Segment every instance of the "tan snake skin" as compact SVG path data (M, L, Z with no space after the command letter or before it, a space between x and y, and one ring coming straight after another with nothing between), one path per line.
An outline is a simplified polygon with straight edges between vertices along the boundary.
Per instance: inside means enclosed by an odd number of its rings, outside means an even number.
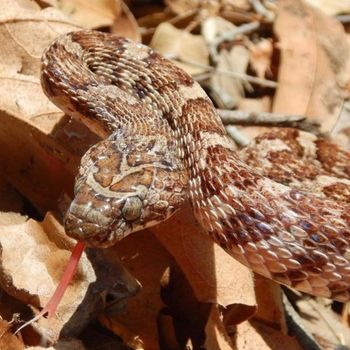
M89 149L82 159L75 187L75 197L65 218L66 233L92 246L105 247L112 245L130 233L166 220L189 199L197 219L210 236L236 259L256 272L302 291L343 301L350 300L350 154L326 142L291 129L281 131L273 130L242 152L239 158L211 102L199 85L188 75L169 61L147 47L113 35L90 31L82 31L61 36L44 52L42 68L42 85L49 98L66 113L80 120L104 139ZM319 184L313 193L303 191L304 179Z

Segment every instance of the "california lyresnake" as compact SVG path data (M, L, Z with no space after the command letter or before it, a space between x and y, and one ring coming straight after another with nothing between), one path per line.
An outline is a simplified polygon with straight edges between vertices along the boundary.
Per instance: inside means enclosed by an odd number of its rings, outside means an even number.
M197 220L213 239L235 258L256 272L302 291L343 301L350 300L350 202L298 190L272 180L262 175L258 167L254 169L239 158L211 102L199 85L187 74L172 63L147 47L113 35L90 31L82 31L61 36L44 52L42 68L42 85L47 96L66 113L80 120L104 139L89 149L82 159L75 187L75 197L65 218L66 233L91 246L104 247L112 245L130 233L166 220L189 199ZM333 145L334 168L348 192L350 186L350 154ZM287 141L286 146L295 151Z

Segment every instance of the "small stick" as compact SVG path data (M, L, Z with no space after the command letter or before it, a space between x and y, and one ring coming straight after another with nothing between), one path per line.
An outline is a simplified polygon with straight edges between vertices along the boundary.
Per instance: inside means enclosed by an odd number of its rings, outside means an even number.
M251 5L257 13L264 17L270 22L272 22L274 18L274 14L270 11L266 9L263 5L260 0L250 0L250 3Z
M246 74L231 71L222 69L218 69L214 67L208 65L197 63L188 59L184 59L176 55L166 55L166 58L173 60L177 60L179 62L186 64L193 65L191 66L202 68L206 70L206 72L211 72L215 74L220 74L228 76L236 79L245 81L263 86L274 88L278 88L278 83L274 81L260 78Z
M212 40L211 41L210 45L211 49L212 57L214 60L217 54L217 49L220 43L227 41L231 42L235 40L238 36L244 35L256 30L260 27L260 23L258 21L254 21L237 27L234 27L232 30L224 31L219 35Z
M234 141L239 147L245 147L249 144L251 140L237 129L236 127L232 125L227 125L226 128L227 133Z
M47 314L48 319L55 315L56 310L67 288L73 277L78 265L80 259L85 247L84 242L78 241L73 250L70 259L68 263L57 287L53 295L45 306L39 314L24 324L16 330L15 335L22 329L36 321L43 316Z
M186 18L196 14L197 11L198 13L198 9L197 8L193 9L192 9L180 14L164 22L169 23L174 25L178 22ZM157 27L154 27L146 28L142 26L140 29L141 35L143 36L150 35L154 33ZM163 13L167 13L167 9L164 10Z
M350 15L337 15L335 18L343 24L349 24L350 22Z
M217 109L217 113L218 112L224 125L228 125L232 124L237 125L256 126L254 125L265 126L276 126L291 127L295 127L299 129L311 132L317 135L320 134L318 122L308 121L305 116L299 115L287 115L275 113L270 113L264 112L260 113L235 110L231 110Z

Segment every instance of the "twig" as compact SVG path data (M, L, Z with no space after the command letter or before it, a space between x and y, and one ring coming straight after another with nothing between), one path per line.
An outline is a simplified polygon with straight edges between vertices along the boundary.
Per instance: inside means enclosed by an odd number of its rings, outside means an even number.
M265 79L254 77L246 74L229 71L228 70L218 69L214 67L202 64L185 59L179 57L174 55L167 55L166 57L170 59L176 60L179 62L186 64L193 65L193 66L205 69L216 74L223 74L227 76L231 76L233 78L254 83L259 85L268 87L275 88L279 85L278 84L277 82Z
M238 146L243 147L247 146L250 142L251 140L240 132L236 127L232 125L227 125L226 128L227 133L235 142Z
M204 73L194 76L193 77L194 80L198 82L201 82L207 80L211 77L212 73L210 72L204 72Z
M195 16L197 17L195 18L184 28L184 31L189 33L193 31L196 27L200 25L200 22L198 18L196 18L199 16Z
M171 24L174 24L181 20L186 19L184 18L189 17L195 14L199 10L195 8L196 9L191 9L187 11L177 15L169 20L167 22Z
M249 23L236 27L231 30L227 31L225 31L216 37L212 44L216 46L217 47L221 42L226 41L232 41L239 35L245 34L249 33L258 29L260 25L260 23L256 21Z
M268 11L260 1L261 0L250 0L251 6L254 8L255 12L256 12L265 18L270 22L272 22L274 18L274 16L272 12Z
M335 17L335 18L343 24L349 24L350 22L350 15L339 15Z
M166 21L166 23L175 24L179 21L191 16L195 14L198 10L196 9L191 9L172 18ZM154 33L157 27L146 28L142 27L140 28L142 36L150 35Z
M223 31L221 32L210 40L209 40L207 36L207 42L211 57L214 62L217 62L218 52L218 47L223 41L227 41L232 42L236 37L240 35L249 33L259 28L260 24L258 21L253 21L255 22L247 23L237 27L233 26L234 27L230 30Z
M261 113L241 111L233 110L229 110L217 109L222 121L226 125L230 124L252 126L252 125L269 126L294 127L306 131L313 133L320 136L319 123L307 120L304 116L298 115L288 115L273 113L266 113L268 112Z

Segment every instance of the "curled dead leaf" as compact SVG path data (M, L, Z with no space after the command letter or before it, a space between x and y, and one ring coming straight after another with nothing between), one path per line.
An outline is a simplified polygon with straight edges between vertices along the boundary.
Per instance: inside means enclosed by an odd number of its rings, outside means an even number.
M52 295L64 269L65 263L69 259L70 252L67 248L72 244L72 240L65 236L62 228L52 215L48 214L42 224L31 220L22 223L9 225L2 225L0 231L1 260L0 275L0 282L2 289L12 296L26 304L30 304L36 309L42 308ZM89 284L95 281L96 277L91 265L85 256L83 257L77 274L73 283L68 289L58 309L58 317L51 320L41 319L37 327L37 332L47 338L48 343L53 343L57 340L62 328L77 310L83 300L92 297L86 295ZM80 309L80 325L72 325L70 332L74 333L83 327L89 319L94 303L90 303L90 308ZM49 239L50 235L55 241Z
M302 347L298 344L297 340L293 337L285 335L278 331L262 323L255 321L246 321L246 322L239 324L235 332L232 336L234 339L235 349L240 350L257 350L255 349L264 350L302 350Z
M181 14L189 11L198 9L200 4L200 0L165 0L166 5L169 6L172 11L173 12L177 14Z
M121 12L121 5L119 0L92 0L88 1L74 0L58 0L56 5L58 9L64 13L70 18L72 22L85 28L91 28L108 27L112 25Z
M154 227L152 230L165 247L170 251L186 276L193 289L196 296L199 301L209 303L215 303L227 307L232 304L241 304L246 305L252 308L251 315L255 312L256 301L255 300L253 279L250 270L237 262L221 248L217 245L204 233L195 220L190 207L186 207L176 215L171 218L163 224Z
M281 52L281 63L279 69L279 83L273 104L273 112L282 113L301 114L321 123L323 132L331 130L335 123L341 110L344 98L348 95L347 86L349 82L350 70L350 47L343 28L337 20L306 4L300 0L287 0L278 3L278 14L274 29L279 41Z
M218 350L233 350L234 348L232 342L227 333L222 320L222 316L217 307L217 306L213 305L205 328L206 334L205 348L209 349Z
M90 1L72 0L59 0L55 7L67 15L71 20L73 22L85 28L95 29L105 27L111 28L111 32L127 37L136 41L140 41L141 40L136 19L122 0L94 0Z
M174 63L191 75L194 75L202 73L206 71L209 64L209 53L203 37L199 35L194 35L184 30L177 29L169 23L162 23L157 28L153 36L150 46L165 56L174 59Z
M122 0L120 3L121 10L119 16L115 20L111 28L111 32L119 35L120 36L126 37L136 42L141 42L141 37L138 24L133 14L125 4Z
M333 16L339 14L346 14L350 13L350 0L305 0L308 4L312 5L320 9L328 15Z
M0 16L0 41L6 43L0 53L0 116L1 120L0 131L0 157L2 164L2 173L21 193L25 194L40 211L44 212L49 208L54 208L63 188L71 188L73 175L81 154L77 155L77 148L72 147L71 152L65 151L63 146L58 141L59 135L54 135L64 121L62 112L52 105L42 92L39 77L41 54L48 44L59 34L78 29L60 12L50 7L41 10L34 2L26 1L13 1L1 0L0 5L2 9Z

